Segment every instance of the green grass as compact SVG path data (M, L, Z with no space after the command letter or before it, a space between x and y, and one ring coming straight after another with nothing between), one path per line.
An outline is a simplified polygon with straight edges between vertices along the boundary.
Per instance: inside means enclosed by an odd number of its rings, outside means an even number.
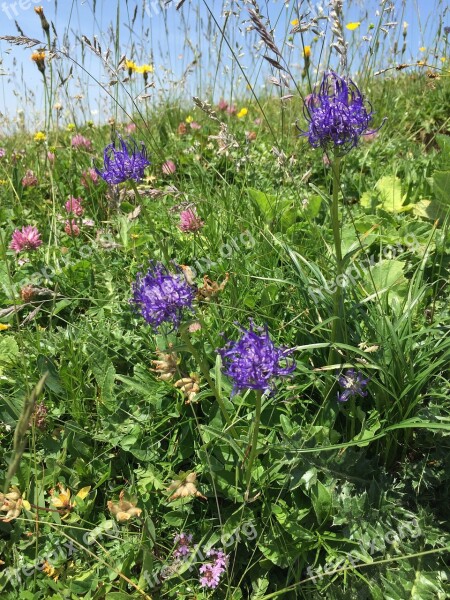
M0 160L0 456L4 493L12 493L0 519L1 597L7 599L215 598L265 600L270 598L443 599L449 596L447 561L450 542L448 523L450 403L450 316L448 311L450 140L448 72L434 79L426 66L375 76L385 54L379 49L359 82L374 109L376 126L388 117L375 139L363 141L342 160L339 203L344 269L343 335L330 352L336 270L330 214L331 169L294 126L305 127L301 97L310 91L305 79L289 101L255 92L234 102L249 111L241 118L201 104L176 100L146 109L128 104L136 81L120 82L114 97L115 123L96 127L77 115L77 127L51 119L48 107L57 99L48 75L45 141L34 141L34 131L16 132L3 141L7 153ZM130 304L133 283L151 260L192 267L198 288L206 276L223 287L214 297L195 301L195 315L186 316L179 330L154 332ZM238 325L248 327L249 319L267 327L276 345L294 349L296 368L291 378L278 381L273 396L263 396L260 424L255 428L256 393L250 390L231 395L232 381L224 375L217 349L240 335ZM146 144L152 163L138 187L125 183L114 194L103 181L83 187L81 173L102 161L103 149L117 132L126 135L127 113L133 112L136 138ZM199 586L200 568L210 547L227 551L229 563L215 591ZM354 368L368 378L367 395L341 404L337 400L339 370ZM44 244L34 252L16 254L9 247L14 229L36 224ZM78 238L64 232L68 196L82 197L84 213ZM178 227L180 210L194 205L205 226L196 234L183 233ZM189 561L176 561L174 536L182 532L193 534ZM174 351L173 379L163 378L156 362ZM77 132L92 140L93 151L73 149L70 138ZM175 382L184 378L198 385L196 397L190 399ZM38 185L25 188L21 182L28 168L38 177ZM176 162L176 172L167 176L161 168L167 159ZM201 329L189 334L187 324L199 321ZM114 47L117 63L122 53L118 38ZM35 287L31 299L22 291L30 284ZM232 39L222 32L222 49ZM349 46L349 57L363 50ZM334 58L324 45L325 61Z

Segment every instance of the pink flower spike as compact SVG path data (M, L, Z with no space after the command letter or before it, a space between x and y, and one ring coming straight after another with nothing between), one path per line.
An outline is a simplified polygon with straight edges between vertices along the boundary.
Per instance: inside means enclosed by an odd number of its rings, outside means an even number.
M68 220L65 222L65 226L64 231L65 229L66 234L72 237L78 237L80 234L80 229L75 220L73 218L72 220Z
M176 171L176 167L175 163L171 160L167 160L162 166L162 171L164 175L170 175L175 173Z
M79 217L83 215L84 211L84 210L81 204L82 200L81 198L70 197L68 201L65 204L66 211L75 215Z
M195 207L180 212L180 220L179 229L183 232L191 233L199 231L204 225L204 221L201 220L197 214Z
M91 151L92 149L92 144L91 140L88 139L80 134L76 134L76 135L72 137L71 144L73 148L79 149L83 149L87 151Z
M40 233L36 226L24 226L21 231L17 229L13 232L11 244L10 244L9 248L15 250L16 254L24 250L35 250L42 245L42 241L40 238Z
M31 169L27 169L25 176L22 179L22 184L23 188L36 186L38 183L38 179L34 173Z
M190 128L193 130L200 130L202 126L196 122L194 121L193 120L190 124Z
M84 187L88 189L90 185L92 185L96 186L98 183L99 177L97 173L94 168L90 168L82 172L81 179L81 183Z
M227 110L228 106L228 102L222 98L221 98L218 103L218 109L222 111L223 111Z

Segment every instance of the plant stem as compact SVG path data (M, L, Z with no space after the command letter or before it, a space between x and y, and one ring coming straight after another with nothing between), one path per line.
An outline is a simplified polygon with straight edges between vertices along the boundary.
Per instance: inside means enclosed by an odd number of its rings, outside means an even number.
M247 495L249 492L253 464L257 455L257 447L260 424L261 413L262 403L262 393L259 389L256 393L255 416L254 418L253 433L251 441L251 448L246 471L247 491Z
M230 432L235 440L237 441L238 437L224 403L221 397L220 392L217 388L210 375L209 366L190 340L189 335L186 329L180 328L180 335L188 350L194 358L215 397L224 418L226 422Z
M344 313L343 300L341 285L343 270L343 265L340 228L339 209L340 171L341 157L335 155L331 165L333 174L332 198L331 213L331 223L333 235L336 261L336 288L333 298L333 318L331 336L331 348L329 358L329 364L333 364L339 361L339 355L333 344L343 342L343 317Z

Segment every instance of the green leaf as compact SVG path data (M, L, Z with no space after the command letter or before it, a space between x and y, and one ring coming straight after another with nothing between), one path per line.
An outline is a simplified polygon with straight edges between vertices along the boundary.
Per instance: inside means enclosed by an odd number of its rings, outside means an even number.
M450 171L434 171L431 181L432 191L438 204L440 210L445 214L448 210L450 206Z
M314 511L316 515L319 525L322 525L328 518L331 512L332 506L332 496L329 490L318 480L311 488L310 495Z
M442 134L436 134L435 138L438 145L441 151L441 157L442 161L446 166L450 166L450 136Z
M1 334L0 341L0 376L3 372L3 366L10 366L19 358L20 352L18 345L13 336L5 334Z
M48 357L40 353L37 358L37 366L40 373L42 375L46 372L50 373L49 374L45 382L45 386L59 397L66 397L66 391L63 386L60 379L59 375L58 370L54 362Z
M405 206L403 204L406 198L406 195L402 195L401 180L394 176L386 176L378 180L375 186L379 193L380 194L381 206L386 211L395 213L407 211L413 208L412 204Z
M253 188L248 188L248 192L250 197L253 201L266 221L269 222L273 220L275 216L275 212L277 203L277 199L273 196L267 194Z
M368 294L368 299L375 299L388 292L389 292L388 300L391 306L398 306L406 293L408 283L404 275L404 270L405 266L403 262L398 260L383 260L372 267L368 273L366 273L362 284Z

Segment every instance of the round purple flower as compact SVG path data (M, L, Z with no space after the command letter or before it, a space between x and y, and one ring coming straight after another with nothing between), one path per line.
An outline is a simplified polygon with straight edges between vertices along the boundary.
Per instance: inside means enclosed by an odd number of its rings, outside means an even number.
M96 168L96 172L109 184L118 184L131 179L139 181L143 178L145 169L150 163L147 156L147 150L142 142L139 147L135 140L131 140L128 144L118 135L119 144L119 148L116 148L116 141L108 145L104 150L104 171L102 172Z
M357 372L352 368L347 370L339 376L338 380L339 386L343 389L337 394L339 402L347 402L350 397L357 396L366 397L368 392L364 389L367 385L369 381L369 378L365 378L361 372Z
M309 124L309 130L301 134L307 136L312 147L321 147L325 150L333 149L338 150L340 154L345 154L358 144L360 136L373 133L378 130L372 130L368 129L373 113L370 103L364 101L364 97L354 82L349 78L342 78L332 71L324 73L319 92L311 94L305 98L304 107L304 114Z
M294 349L276 348L269 336L267 325L263 328L255 328L251 320L249 330L242 328L243 336L236 342L229 341L223 349L218 350L224 364L224 374L230 377L234 382L232 396L239 390L248 389L253 389L265 392L274 390L273 378L290 375L295 369L295 360L288 361L287 356L292 353Z
M171 274L163 264L151 262L149 271L145 275L139 274L133 288L134 293L133 300L139 308L140 313L155 331L162 323L167 322L172 324L174 328L179 325L184 309L191 309L195 294L195 288L188 284L182 273Z

